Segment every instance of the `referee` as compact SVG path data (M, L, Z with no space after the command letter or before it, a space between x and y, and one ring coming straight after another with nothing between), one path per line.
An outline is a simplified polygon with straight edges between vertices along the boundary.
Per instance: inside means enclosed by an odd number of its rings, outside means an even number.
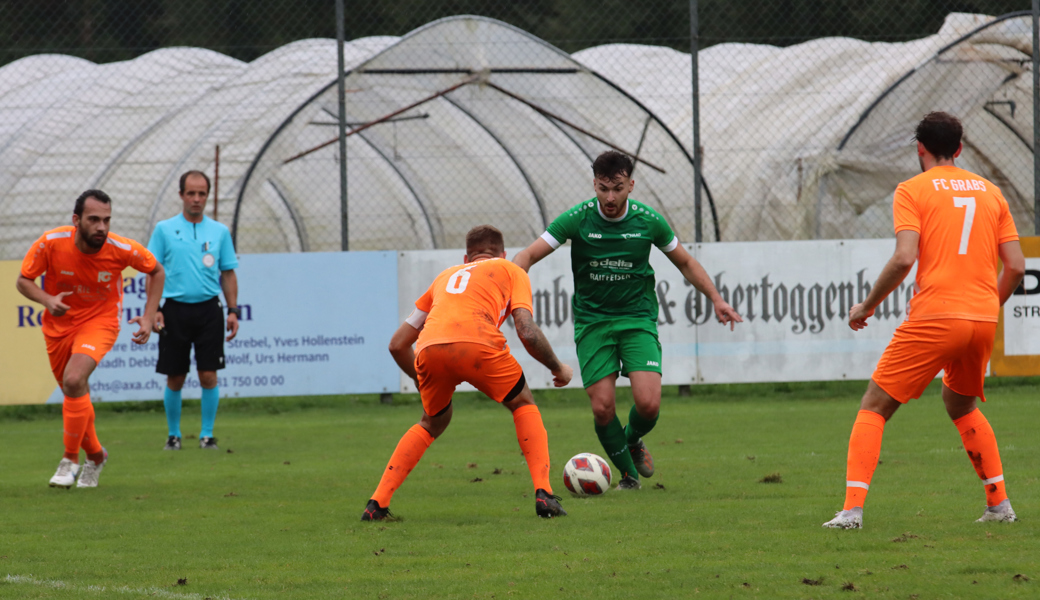
M183 202L183 212L175 217L157 223L147 247L166 270L167 277L162 295L164 302L156 319L155 330L161 333L156 371L167 376L164 402L169 434L164 450L179 450L181 446L180 420L182 405L182 388L191 366L190 354L194 343L196 366L201 386L201 427L198 446L203 449L219 449L213 431L219 400L217 370L225 368L223 331L225 322L219 295L222 289L228 305L226 325L227 341L232 340L238 332L240 312L237 306L237 278L234 270L238 264L229 230L226 226L203 215L211 185L209 179L202 171L191 170L180 176L179 195Z

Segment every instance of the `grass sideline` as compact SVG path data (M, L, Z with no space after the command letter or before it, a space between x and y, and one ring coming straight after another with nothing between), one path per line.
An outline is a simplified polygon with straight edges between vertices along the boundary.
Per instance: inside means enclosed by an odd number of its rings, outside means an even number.
M4 465L0 493L0 597L7 598L534 598L811 598L848 598L850 591L871 598L1032 598L1040 585L1039 444L1036 433L1040 379L989 380L985 412L998 434L1010 494L1023 521L1014 525L973 523L985 505L982 490L933 385L923 398L902 409L887 427L881 464L872 484L863 531L830 531L819 527L842 503L846 444L864 382L696 386L690 398L666 388L661 424L647 439L659 471L639 493L613 492L596 499L564 498L569 517L548 521L535 519L529 478L507 412L479 394L459 394L453 425L433 446L391 504L404 521L364 525L357 520L398 438L419 416L418 398L398 395L393 406L381 405L377 396L223 400L217 428L221 452L203 452L187 441L181 453L161 452L165 431L161 403L102 404L97 408L99 434L113 456L98 489L62 491L45 487L60 454L60 407L2 407ZM550 440L556 489L563 461L581 451L599 451L583 391L538 392ZM185 434L198 426L198 403L189 403L184 416ZM618 412L626 412L630 401L623 392Z

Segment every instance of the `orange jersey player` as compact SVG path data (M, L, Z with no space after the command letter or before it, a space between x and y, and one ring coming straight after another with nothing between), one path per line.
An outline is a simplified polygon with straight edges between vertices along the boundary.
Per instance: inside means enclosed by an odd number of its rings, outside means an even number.
M109 233L112 200L101 190L87 190L76 200L72 220L73 224L48 231L35 241L25 257L17 282L19 292L46 308L42 327L53 373L64 394L63 419L65 452L55 475L50 480L50 487L96 487L108 455L98 440L94 425L95 413L90 400L88 378L117 339L122 309L122 271L129 266L148 274L146 307L143 315L129 320L140 327L133 337L135 343L144 344L148 341L163 286L164 272L152 254L138 242ZM86 452L87 460L81 471L79 466L80 447ZM34 281L43 275L43 289Z
M1016 517L1006 493L1003 472L993 429L976 405L976 397L984 400L984 380L993 344L999 309L1023 279L1025 262L1007 202L993 182L953 165L961 150L962 125L954 116L933 111L916 128L917 149L923 173L901 184L893 197L896 250L864 302L851 308L849 322L853 331L862 329L878 304L904 280L916 260L918 269L906 321L900 325L879 361L864 397L849 440L845 505L825 527L862 528L863 505L879 456L884 426L902 404L919 397L940 370L944 371L942 397L948 414L959 431L964 446L985 489L987 508L979 521L1015 522Z
M415 381L425 410L418 424L410 428L399 442L362 517L362 521L381 520L391 517L388 507L393 493L399 488L430 445L449 425L452 414L452 396L458 384L466 381L507 408L513 415L517 438L528 465L535 490L537 515L544 518L566 515L549 483L549 458L547 434L522 369L510 353L499 327L512 314L518 335L530 354L552 372L557 388L569 383L573 369L559 360L532 317L532 293L527 273L505 259L504 241L500 231L487 225L476 227L467 233L465 263L443 271L416 304L416 309L391 338L390 352L401 369ZM417 342L417 352L413 353L412 344Z

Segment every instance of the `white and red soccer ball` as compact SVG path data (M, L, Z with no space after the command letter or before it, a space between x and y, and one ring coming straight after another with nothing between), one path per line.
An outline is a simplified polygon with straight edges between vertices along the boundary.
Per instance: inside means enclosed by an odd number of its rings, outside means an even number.
M565 487L573 494L579 496L590 496L601 495L610 489L612 474L610 467L604 459L597 455L590 453L581 453L571 458L565 465L563 476Z

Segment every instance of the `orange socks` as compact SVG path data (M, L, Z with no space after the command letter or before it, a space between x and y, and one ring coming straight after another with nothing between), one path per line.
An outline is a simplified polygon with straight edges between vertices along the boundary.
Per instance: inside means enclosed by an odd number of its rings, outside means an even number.
M996 506L1008 497L1006 493L1002 467L995 435L989 423L980 410L976 409L970 413L954 421L962 439L963 444L979 477L983 480L988 506Z
M534 403L517 409L512 413L517 434L518 441L528 466L535 489L543 489L551 495L552 490L549 478L550 462L547 435L538 407Z
M433 443L434 439L422 426L416 424L411 427L400 440L387 466L375 492L371 498L377 501L380 507L384 508L388 507L393 494L401 485L420 460L428 447Z
M847 463L846 497L843 510L859 507L863 507L871 479L878 462L885 423L884 417L871 411L861 410L857 415L850 438Z
M98 454L103 450L97 438L94 426L95 414L89 394L75 398L65 396L63 404L63 420L65 453L64 457L79 463L79 452L81 447L89 454Z

